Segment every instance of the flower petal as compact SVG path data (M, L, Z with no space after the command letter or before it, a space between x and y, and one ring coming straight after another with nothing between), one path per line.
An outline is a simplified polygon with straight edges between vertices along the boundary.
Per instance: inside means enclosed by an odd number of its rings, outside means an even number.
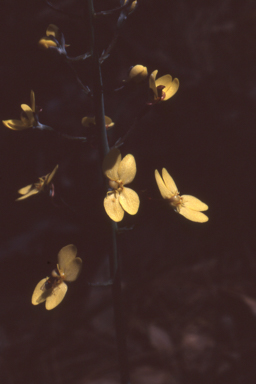
M103 161L102 170L103 168L103 173L111 180L118 180L119 176L118 175L118 171L119 165L121 161L121 155L120 151L116 148L110 150L108 154L105 157Z
M73 260L73 261L69 263L65 270L65 279L63 280L70 282L75 281L78 277L81 271L82 267L82 262L81 258L77 257Z
M121 181L122 179L123 184L125 185L131 183L135 177L136 173L136 164L134 156L130 154L129 154L125 156L121 162L118 169L118 176Z
M108 129L114 126L115 124L110 117L106 116L105 117L105 123L106 129Z
M29 128L29 126L24 124L21 120L17 120L13 119L14 120L3 120L2 123L7 127L13 130L23 130Z
M22 104L21 107L22 109L26 114L28 118L28 125L31 126L33 125L34 121L34 115L32 110L28 105L24 104Z
M81 122L83 126L88 127L91 125L95 125L96 124L95 119L95 117L84 117Z
M46 32L46 36L53 36L57 38L58 38L59 30L59 29L56 25L52 24L50 24L47 28Z
M31 108L34 113L35 111L35 94L33 90L32 89L30 94Z
M76 246L72 244L71 244L64 247L59 251L58 256L58 263L60 268L64 273L66 272L66 268L68 268L68 265L76 258L77 250Z
M49 295L46 299L46 304L45 306L47 310L51 310L52 309L59 305L65 296L68 288L68 286L63 282L60 284L52 290L51 295Z
M154 95L157 99L158 96L158 93L156 87L156 81L155 81L158 71L159 70L156 70L152 72L149 78L149 87L153 90L154 94Z
M59 166L57 164L56 166L51 173L46 176L45 183L43 184L48 185L49 185L55 175L57 171Z
M22 200L27 198L31 196L40 192L38 189L34 188L31 190L26 194L16 199L16 201Z
M171 84L165 89L164 88L164 93L165 91L166 95L164 99L164 101L168 100L170 98L175 95L179 88L179 80L176 78L174 78Z
M173 179L165 168L163 168L162 171L162 176L165 184L167 188L171 191L172 195L175 195L179 192L178 191L177 187Z
M186 207L181 206L179 212L177 213L179 213L189 220L196 222L201 222L199 223L207 222L209 219L206 215L201 212L200 212L193 210L190 209Z
M111 193L107 195L104 200L104 207L106 211L106 212L111 219L116 222L120 222L123 218L124 214L124 211L122 207L119 202L119 194Z
M26 194L32 189L33 185L33 184L26 186L18 190L18 193L22 195L25 195Z
M138 83L142 81L146 78L148 74L147 67L146 67L142 65L136 65L130 70L129 75L129 81L134 81L132 82Z
M158 170L155 170L155 178L159 189L161 194L164 199L168 199L172 197L173 195L173 193L168 189L164 183L162 178L159 173Z
M36 285L36 286L32 295L32 297L31 301L33 305L37 305L46 300L47 297L50 293L50 291L43 291L41 288L45 283L48 279L48 277L47 277L43 279Z
M139 197L137 193L133 190L129 188L124 187L121 193L120 194L119 201L122 207L125 211L131 215L135 215L138 211L140 203Z
M184 203L185 207L196 211L204 211L208 210L208 206L197 198L193 196L187 195L182 195L183 205Z
M43 48L48 49L50 47L57 47L57 46L56 42L51 39L51 38L46 37L41 39L40 39L38 43L39 47L39 48Z

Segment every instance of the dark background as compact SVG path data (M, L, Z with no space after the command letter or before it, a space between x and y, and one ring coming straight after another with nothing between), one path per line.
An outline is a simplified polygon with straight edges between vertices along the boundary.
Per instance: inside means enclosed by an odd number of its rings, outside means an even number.
M148 85L114 92L122 83L131 65L142 64L148 67L149 73L158 68L160 77L168 73L180 79L180 88L173 98L154 107L142 118L121 149L122 155L133 153L137 164L137 175L131 186L140 196L141 204L137 216L126 215L122 225L135 228L119 236L119 248L122 259L125 316L128 328L128 345L132 383L163 384L250 384L256 381L256 348L255 173L255 116L256 78L255 73L256 3L250 0L138 0L139 6L128 20L111 55L102 66L106 112L116 123L110 134L110 144L127 131L147 100ZM0 131L1 159L1 235L0 252L1 309L0 332L0 381L7 384L118 383L118 373L110 287L89 287L88 282L107 281L109 244L108 219L102 207L103 193L97 147L94 142L82 144L62 140L50 133L33 130L14 132L3 126ZM35 91L37 105L41 107L40 120L60 132L80 136L87 134L81 124L81 117L94 115L92 101L84 94L69 67L56 55L38 49L37 43L50 23L55 24L64 32L70 57L81 54L89 50L89 32L86 20L55 12L42 1L2 0L1 8L0 113L1 119L19 118L21 103L29 104L30 89ZM48 275L56 264L58 250L74 242L84 263L81 277L70 286L63 303L52 311L46 311L43 303L37 307L31 305L31 295L38 281ZM193 223L167 209L160 196L154 177L154 170L166 167L176 182L181 193L194 195L209 205L209 222L204 224ZM60 167L55 179L56 196L53 201L43 194L16 203L17 190L51 171L57 163ZM107 47L114 33L116 17L110 16L98 22L100 52ZM57 3L68 13L82 15L86 1L65 0ZM90 59L75 66L82 81L91 86ZM110 9L120 4L116 0L95 1L96 10Z

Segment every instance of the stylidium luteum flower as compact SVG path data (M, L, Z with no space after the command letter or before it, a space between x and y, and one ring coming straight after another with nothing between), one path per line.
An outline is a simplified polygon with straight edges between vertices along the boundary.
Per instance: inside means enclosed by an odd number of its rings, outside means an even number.
M149 86L153 93L152 102L148 103L150 105L155 104L159 102L168 100L169 99L173 96L174 96L177 91L179 87L179 80L176 78L172 79L172 76L168 74L157 79L156 78L158 71L159 70L154 70L151 74L149 78Z
M81 122L83 126L89 128L91 126L95 126L96 124L96 122L95 117L84 117ZM107 130L113 127L115 124L110 117L106 116L105 117L105 125Z
M47 28L46 32L46 36L39 40L38 44L40 48L47 49L54 49L60 53L61 54L67 55L66 50L65 48L69 46L65 44L65 41L63 33L61 33L59 29L56 25L52 24L50 24Z
M30 96L31 102L31 107L25 104L21 104L21 107L22 111L20 120L13 119L9 120L3 120L2 123L7 127L10 129L15 130L22 130L34 127L36 127L38 122L37 121L35 103L35 95L33 91L31 90Z
M124 80L124 82L128 82L139 83L143 81L147 78L148 74L148 72L147 67L146 67L142 65L136 65L130 69L128 77L128 80Z
M116 222L120 222L124 216L124 211L134 216L138 212L140 201L136 192L124 186L132 182L136 174L136 163L133 155L130 154L126 155L121 161L121 152L115 148L108 153L103 162L103 171L105 175L109 180L109 185L111 190L107 192L107 195L104 200L104 207L109 217Z
M173 207L175 211L182 215L189 220L202 223L208 221L208 217L202 212L208 210L208 206L204 203L195 197L188 195L184 195L180 196L180 194L174 181L165 168L162 168L162 178L157 170L155 170L155 178L161 194L163 198L167 200L172 207Z
M70 282L75 281L79 275L81 271L82 265L82 261L80 257L76 257L77 252L77 248L72 244L66 246L62 248L58 254L58 261L57 268L52 271L51 277L47 277L41 280L36 286L33 293L31 301L33 305L37 305L45 301L45 306L47 310L51 310L60 304L66 294L68 287L65 281Z
M52 182L53 178L55 175L58 169L58 164L53 170L53 171L45 176L40 177L38 182L29 185L18 190L18 193L22 196L15 200L17 201L25 199L29 197L38 193L45 192L49 192L52 197L54 196L54 186Z

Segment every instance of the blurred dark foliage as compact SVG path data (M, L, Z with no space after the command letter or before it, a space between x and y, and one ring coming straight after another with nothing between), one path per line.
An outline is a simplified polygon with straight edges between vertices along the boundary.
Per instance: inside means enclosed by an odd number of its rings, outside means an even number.
M119 248L122 259L125 317L127 321L129 354L132 384L250 384L256 381L256 317L255 170L255 119L256 77L255 73L256 5L253 0L138 0L139 6L127 21L111 54L102 66L106 112L117 124L109 137L113 142L127 131L147 99L147 84L136 89L116 91L132 65L143 64L151 71L159 69L159 76L169 73L180 80L180 89L173 98L149 111L121 148L122 154L132 153L136 159L138 171L132 186L140 195L141 205L138 215L125 218L121 225L135 227L119 236ZM87 282L108 281L109 234L106 229L108 220L102 207L103 191L97 150L92 143L82 144L61 140L48 132L33 131L13 132L2 126L0 131L1 159L1 259L0 381L7 384L118 383L118 372L110 287L90 287ZM93 104L76 82L74 74L58 57L38 49L37 43L50 23L56 24L64 33L71 57L88 51L88 25L81 17L85 11L86 1L76 0L53 1L71 16L56 12L40 0L1 0L0 74L1 83L0 119L19 118L21 103L29 103L30 89L35 91L37 105L41 107L40 121L64 133L80 136L86 133L80 122L83 116L93 116ZM47 312L42 304L35 308L29 303L35 285L55 267L58 250L69 243L75 243L84 262L83 272L78 281L70 285L64 302L53 311ZM153 172L165 166L176 182L181 192L196 196L209 205L209 222L201 225L190 222L165 207L155 183ZM60 167L55 179L56 198L52 201L45 196L38 195L17 203L17 190L51 171L57 163ZM106 49L115 31L116 15L97 20L100 52ZM91 87L90 60L75 66L82 81ZM118 0L94 1L97 12L118 6Z

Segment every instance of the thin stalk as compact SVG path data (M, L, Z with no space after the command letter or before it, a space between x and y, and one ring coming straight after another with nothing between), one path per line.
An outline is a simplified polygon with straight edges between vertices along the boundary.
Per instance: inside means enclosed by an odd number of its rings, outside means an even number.
M114 312L116 337L117 341L117 347L120 375L120 384L129 384L129 376L126 343L126 336L124 322L122 303L122 296L121 283L120 268L118 259L117 242L116 236L117 230L117 225L115 222L111 222L112 242L112 249L109 255L110 277L113 282L112 287L112 292ZM95 39L95 15L93 3L93 0L87 0L87 8L89 19L92 68L93 76L93 98L94 102L96 126L99 131L99 148L101 160L103 160L109 151L105 122L104 102L103 87L99 57L97 46Z

